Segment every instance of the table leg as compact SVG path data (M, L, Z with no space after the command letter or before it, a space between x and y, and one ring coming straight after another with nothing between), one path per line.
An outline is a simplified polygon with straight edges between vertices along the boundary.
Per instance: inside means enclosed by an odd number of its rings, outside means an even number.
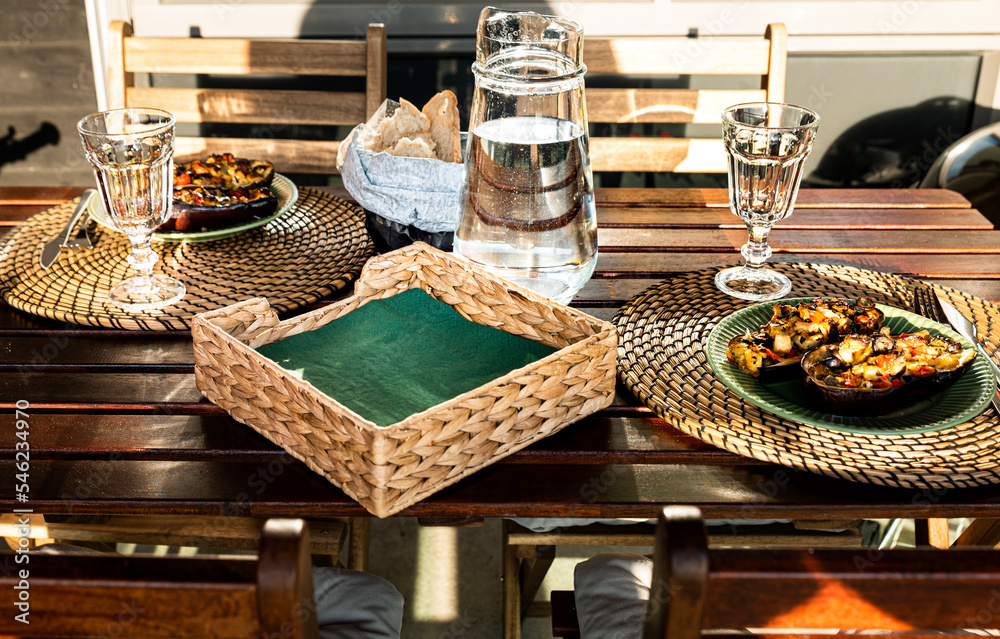
M367 517L353 517L349 519L350 531L348 557L348 568L364 572L367 571L369 557L368 556L371 519Z
M914 519L915 547L930 546L942 549L950 548L948 519L943 518L932 518L928 519Z
M502 547L503 551L503 593L504 639L521 639L521 610L519 561L516 555L516 547L509 545L508 540L509 532L507 526L508 522L504 521L502 533L503 539Z
M522 620L526 617L528 609L534 600L545 577L555 558L555 546L535 546L533 550L533 557L522 559L520 569L520 612Z

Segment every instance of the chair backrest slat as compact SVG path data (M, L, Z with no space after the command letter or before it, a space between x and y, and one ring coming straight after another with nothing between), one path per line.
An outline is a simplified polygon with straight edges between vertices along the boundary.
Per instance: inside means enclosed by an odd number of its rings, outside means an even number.
M787 27L781 23L772 23L767 26L764 38L770 43L770 47L767 73L762 78L761 86L767 93L768 101L773 102L784 103L787 61Z
M365 119L365 94L357 92L335 93L312 91L189 89L157 89L132 87L126 89L126 106L155 106L171 112L179 122L263 123L278 126L293 124L326 125L357 124Z
M726 170L726 156L721 139L679 138L607 138L599 137L590 139L590 150L591 162L596 166L605 167L614 166L614 170L627 171L688 172L717 172Z
M264 637L277 637L292 636L302 639L319 639L308 531L302 519L271 519L265 524L260 544L257 594Z
M125 70L134 72L243 75L248 74L268 74L362 76L366 74L366 43L361 41L287 40L255 40L228 38L126 38L124 44Z
M254 574L250 572L246 581L211 583L211 571L198 581L177 579L154 566L147 571L143 562L132 562L135 569L144 571L141 580L120 580L101 578L101 572L109 570L110 558L74 557L44 557L44 563L62 566L63 576L37 577L35 570L41 557L33 557L30 576L31 604L30 625L21 627L5 617L0 623L0 632L21 633L17 636L100 637L218 637L224 639L247 639L260 636ZM93 578L70 581L74 571L94 563ZM87 560L102 559L99 563Z
M644 635L644 639L697 639L701 630L701 619L709 570L707 535L700 511L692 507L677 506L671 509L668 516L662 515L657 529L654 548L654 563Z
M718 123L723 110L729 106L744 102L766 101L768 92L762 90L701 90L679 89L619 89L593 88L587 90L587 121L594 123Z
M593 38L586 41L584 52L584 60L589 74L608 73L645 75L692 74L762 75L769 71L769 42L761 39L740 41L727 39L694 38Z
M824 550L811 553L807 550L764 550L754 553L723 549L711 551L708 593L705 603L704 627L805 628L812 629L849 627L858 630L960 630L964 628L996 627L999 621L985 627L980 613L991 606L1000 610L1000 553L990 550L954 549L907 549L880 551Z
M369 24L366 33L366 92L367 96L366 111L366 120L377 111L387 96L387 35L385 27L381 24Z
M230 152L239 157L268 159L279 171L291 173L310 173L316 166L334 166L340 143L336 141L296 140L263 138L233 138L179 137L175 139L175 156L179 159L205 157L210 153L223 152Z

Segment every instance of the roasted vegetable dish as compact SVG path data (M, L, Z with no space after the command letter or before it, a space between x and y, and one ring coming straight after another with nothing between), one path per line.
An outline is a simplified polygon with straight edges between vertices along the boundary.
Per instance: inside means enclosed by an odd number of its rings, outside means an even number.
M973 349L966 349L959 343L946 337L933 335L926 330L892 336L886 326L877 335L847 335L836 343L823 346L808 353L803 359L801 365L806 374L805 384L808 395L828 412L846 415L874 415L889 412L916 398L941 391L954 382L968 369L976 354Z
M850 334L869 335L876 333L882 325L885 316L869 299L861 298L854 302L842 299L819 298L795 304L775 303L773 318L758 331L734 337L728 344L727 358L741 370L763 381L775 381L800 375L799 363L806 352Z
M269 215L277 209L277 199L269 187L274 177L274 165L265 161L236 158L231 154L221 154L184 164L175 164L173 182L174 192L172 217L159 229L166 231L199 231L230 226Z

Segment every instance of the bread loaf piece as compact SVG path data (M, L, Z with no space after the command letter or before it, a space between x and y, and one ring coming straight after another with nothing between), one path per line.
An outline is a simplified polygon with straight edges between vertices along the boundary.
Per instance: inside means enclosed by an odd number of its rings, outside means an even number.
M430 123L430 134L436 146L435 151L437 157L445 162L462 163L459 117L456 95L448 89L434 96L423 108L422 112L428 119Z
M430 121L411 103L404 99L400 99L400 105L395 111L392 116L382 121L379 125L377 134L371 142L375 146L372 150L379 152L395 146L402 137L414 137L410 134L430 131Z
M434 159L436 157L433 140L429 142L421 137L412 138L408 137L403 137L392 147L388 148L385 152L394 156L425 158Z
M395 156L434 159L456 163L462 163L459 116L456 96L453 92L446 90L434 96L421 111L406 99L400 99L399 104L391 116L378 119L374 116L365 126L354 130L341 144L338 153L338 167L343 165L345 152L352 139L357 137L357 143L363 148L376 153L385 152Z

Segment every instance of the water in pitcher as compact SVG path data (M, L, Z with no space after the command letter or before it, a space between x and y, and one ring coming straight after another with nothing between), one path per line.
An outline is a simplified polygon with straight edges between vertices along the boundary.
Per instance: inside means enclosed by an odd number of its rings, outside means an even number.
M531 289L558 302L567 303L590 277L596 264L597 246L596 215L584 130L577 123L549 117L516 116L492 120L478 124L470 137L466 168L467 176L461 197L463 208L455 238L455 252L493 272L498 276Z

